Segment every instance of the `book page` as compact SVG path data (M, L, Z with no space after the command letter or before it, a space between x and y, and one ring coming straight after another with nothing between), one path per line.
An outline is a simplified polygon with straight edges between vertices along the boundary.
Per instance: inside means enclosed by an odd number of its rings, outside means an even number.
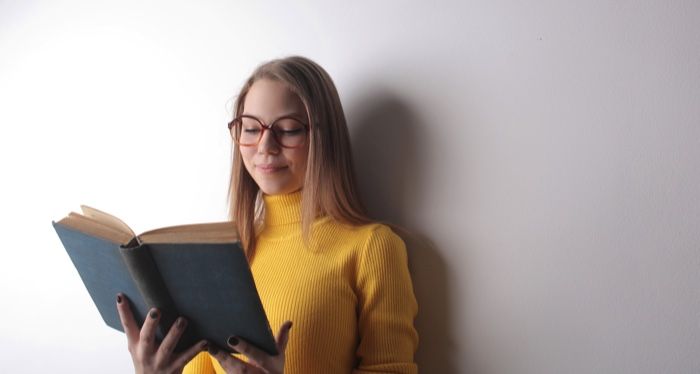
M204 223L173 226L147 231L139 235L139 238L142 243L217 243L234 242L240 240L233 221L225 221L227 222Z
M84 216L92 219L123 233L128 234L132 237L136 236L132 229L125 223L117 217L107 213L91 207L84 205L80 205Z
M73 212L58 222L82 232L124 245L135 245L139 243L228 243L240 241L233 221L192 224L172 226L147 231L137 236L128 225L116 217L100 210L82 205L83 214ZM132 243L133 239L137 240Z
M119 230L88 217L86 217L79 213L71 212L68 216L57 222L74 229L115 243L124 244L128 243L134 236Z

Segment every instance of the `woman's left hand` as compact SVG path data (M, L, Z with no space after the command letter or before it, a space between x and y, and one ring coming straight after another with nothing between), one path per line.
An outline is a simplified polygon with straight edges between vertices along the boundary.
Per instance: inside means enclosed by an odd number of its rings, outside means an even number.
M276 340L278 355L272 356L260 350L247 342L234 337L229 338L228 343L230 347L243 354L248 358L249 364L243 361L225 351L216 349L215 347L209 347L209 353L218 361L228 374L237 374L241 373L252 374L282 374L284 370L285 353L286 347L289 337L289 332L292 325L292 321L287 321L281 327Z

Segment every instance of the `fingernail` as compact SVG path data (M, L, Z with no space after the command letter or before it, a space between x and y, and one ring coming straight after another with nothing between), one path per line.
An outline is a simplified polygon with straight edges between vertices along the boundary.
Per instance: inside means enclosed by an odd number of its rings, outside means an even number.
M234 336L230 336L227 341L228 345L232 346L236 346L239 342L239 340Z
M216 346L212 345L207 345L207 350L210 354L215 355L219 352L219 350Z
M159 313L157 309L153 309L149 314L150 318L155 319L157 319L159 315Z
M290 322L289 327L290 330L293 325L293 322Z
M202 343L201 350L206 351L207 351L209 347L209 343L205 341L205 342Z
M121 304L122 302L122 296L118 294L116 298L118 304Z
M177 321L177 326L180 328L184 328L187 324L187 320L185 318L181 317L179 317Z

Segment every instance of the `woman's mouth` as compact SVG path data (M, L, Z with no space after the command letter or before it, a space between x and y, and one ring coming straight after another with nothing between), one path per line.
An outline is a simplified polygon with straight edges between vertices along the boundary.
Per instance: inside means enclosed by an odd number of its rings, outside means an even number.
M260 172L265 173L274 173L282 170L288 167L286 166L282 166L266 164L262 164L260 165L256 165L256 167Z

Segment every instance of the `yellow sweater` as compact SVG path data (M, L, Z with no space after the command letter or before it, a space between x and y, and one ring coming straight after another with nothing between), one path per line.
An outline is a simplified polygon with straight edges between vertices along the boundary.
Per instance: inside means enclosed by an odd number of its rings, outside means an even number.
M301 233L301 192L286 195L264 196L265 207L264 228L259 235L255 254L251 262L252 272L272 329L276 334L284 320L294 321L286 351L285 374L340 373L417 373L413 358L419 340L413 324L417 306L408 269L405 246L402 240L386 226L379 224L351 227L340 224L327 217L317 219L313 224L310 249L304 246ZM184 373L191 374L225 373L218 363L206 353L201 353L185 367Z

